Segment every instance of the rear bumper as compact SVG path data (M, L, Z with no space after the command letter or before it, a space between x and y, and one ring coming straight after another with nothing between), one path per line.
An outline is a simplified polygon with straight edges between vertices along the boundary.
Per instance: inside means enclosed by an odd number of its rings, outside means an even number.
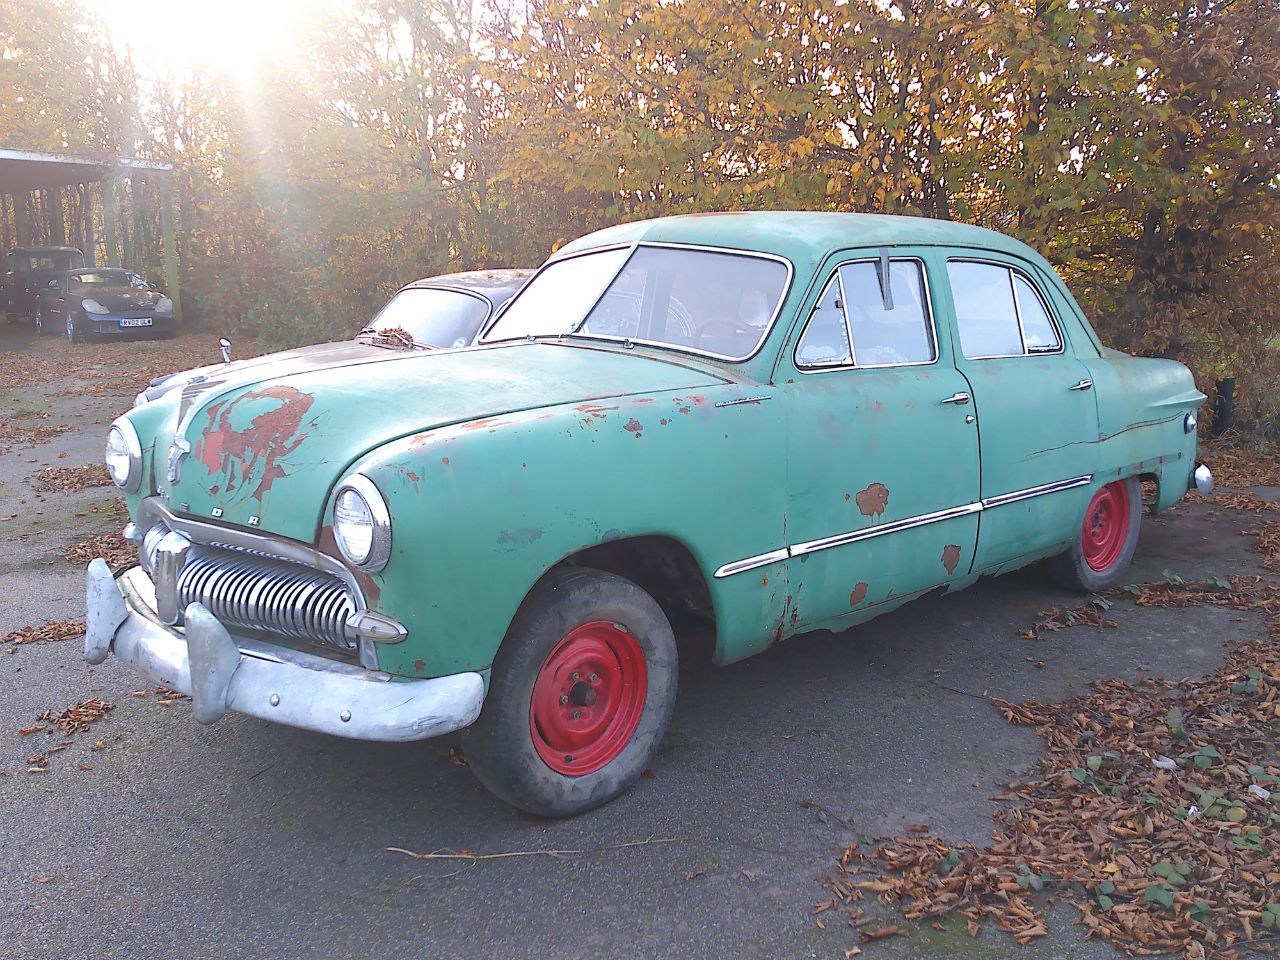
M1215 489L1215 482L1212 474L1208 466L1203 463L1197 463L1191 478L1191 485L1202 495L1208 496Z
M192 697L197 721L213 724L229 710L297 727L349 738L380 741L414 741L455 731L471 724L478 716L485 691L482 676L474 672L426 680L393 682L389 675L251 639L233 637L210 612L197 602L186 608L184 629L168 627L157 619L152 581L140 567L131 568L116 578L104 560L94 559L87 570L85 660L101 664L110 653L155 681Z

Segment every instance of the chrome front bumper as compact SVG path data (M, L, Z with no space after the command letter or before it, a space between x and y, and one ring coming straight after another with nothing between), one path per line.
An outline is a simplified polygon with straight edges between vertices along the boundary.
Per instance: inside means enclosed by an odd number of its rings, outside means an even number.
M87 570L85 659L92 664L102 663L111 652L155 681L192 697L196 719L203 724L215 723L228 710L305 729L356 739L383 741L414 741L455 731L471 724L479 715L484 693L483 678L476 672L431 679L395 682L386 674L246 638L234 638L204 606L196 602L185 608L185 628L166 627L156 615L153 583L140 567L131 568L116 578L104 559L94 559Z

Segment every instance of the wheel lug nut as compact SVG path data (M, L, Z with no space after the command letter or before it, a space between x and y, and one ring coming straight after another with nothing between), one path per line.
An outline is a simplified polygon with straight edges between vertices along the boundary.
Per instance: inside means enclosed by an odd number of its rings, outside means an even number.
M573 681L578 681L580 678L580 674L576 671L570 674L570 679Z
M581 716L581 712L578 710L574 710L571 714L572 719L579 719Z
M560 695L559 701L562 705L568 703L568 695Z
M588 677L589 682L594 683L598 682L599 678L597 674L591 673Z

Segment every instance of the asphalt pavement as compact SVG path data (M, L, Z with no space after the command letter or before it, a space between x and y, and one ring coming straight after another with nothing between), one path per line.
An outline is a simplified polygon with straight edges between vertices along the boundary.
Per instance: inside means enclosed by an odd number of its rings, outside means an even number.
M922 600L850 632L808 634L731 668L692 669L683 677L673 723L649 775L620 800L569 821L548 822L521 815L485 792L451 752L456 736L412 745L377 745L325 737L234 715L209 728L194 723L189 702L165 703L118 662L87 666L78 640L0 648L0 954L7 958L524 958L843 957L860 939L839 917L811 913L844 846L925 823L942 837L980 842L991 834L992 797L1041 755L1034 731L1007 724L985 696L1056 701L1082 691L1092 679L1199 676L1218 666L1231 639L1263 634L1262 619L1219 608L1140 609L1121 599L1110 613L1117 629L1072 628L1032 641L1018 636L1043 609L1080 602L1031 570L981 584L954 596ZM0 566L0 632L83 615L83 571L61 557L67 545L119 526L108 518L111 488L37 496L31 479L42 466L98 463L106 426L139 387L123 363L117 394L55 397L74 383L54 382L0 394L0 420L72 424L76 429L35 445L19 440L0 456L0 519ZM1133 578L1226 576L1256 568L1242 514L1188 503L1144 525ZM1083 934L1069 909L1052 913L1053 935L1022 948L992 929L973 941L956 926L910 928L910 935L864 947L868 957L1119 957ZM72 737L17 731L90 696L115 704L107 718ZM424 862L387 850L392 848L516 856ZM0 351L75 349L8 338ZM28 773L28 756L47 754L47 773Z

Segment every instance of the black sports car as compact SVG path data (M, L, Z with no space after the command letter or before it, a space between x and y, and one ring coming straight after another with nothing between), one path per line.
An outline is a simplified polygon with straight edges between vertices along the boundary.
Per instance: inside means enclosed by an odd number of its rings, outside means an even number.
M38 290L34 314L37 333L64 333L69 342L78 342L98 338L158 337L169 338L176 334L177 324L172 300L135 273L119 268L82 268L57 272Z
M10 323L32 318L38 292L53 277L63 271L85 267L85 257L80 249L72 247L23 247L11 250L4 258L4 269L0 276L0 312L5 313Z

